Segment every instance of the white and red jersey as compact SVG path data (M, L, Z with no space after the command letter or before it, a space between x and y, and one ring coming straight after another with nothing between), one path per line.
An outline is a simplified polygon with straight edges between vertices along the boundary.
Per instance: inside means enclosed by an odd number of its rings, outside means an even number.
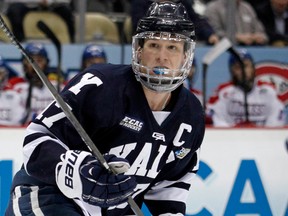
M277 95L276 90L273 85L266 82L261 81L257 81L254 86L252 90L247 94L247 105L249 120L249 122L258 126L267 126L271 127L280 126L285 126L284 105ZM219 126L226 127L235 126L242 123L246 121L245 113L244 94L243 90L239 86L235 86L232 82L228 82L220 85L215 92L213 96L209 99L206 110L207 114L212 120L214 126Z
M22 125L21 121L25 115L25 104L23 104L21 98L20 94L15 91L11 90L0 90L0 125L3 126L18 126Z
M31 104L29 110L28 116L25 122L28 123L32 120L48 106L54 99L49 89L45 86L41 88L33 86L31 94ZM25 109L27 109L26 105L28 100L29 90L29 82L27 82L24 78L18 77L16 78L12 78L9 82L8 87L13 90L17 92L18 92L21 97L21 101L24 105ZM54 85L53 81L51 81Z

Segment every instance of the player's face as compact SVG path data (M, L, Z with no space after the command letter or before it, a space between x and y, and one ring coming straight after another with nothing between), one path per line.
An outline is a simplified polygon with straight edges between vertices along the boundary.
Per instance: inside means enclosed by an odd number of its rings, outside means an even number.
M47 64L47 59L41 56L37 55L32 55L34 56L31 56L35 62L40 68L41 70L45 70L47 66L48 62ZM29 74L30 73L34 72L34 70L31 64L25 59L23 61L24 68L26 73L26 70Z
M244 61L244 65L245 77L247 81L252 81L254 80L255 72L254 66L251 60L245 59ZM240 62L239 64L238 62L233 65L232 64L231 70L232 74L238 81L242 81L243 80L242 76L242 72Z
M42 86L42 82L37 74L29 62L25 59L23 61L23 66L26 78L30 80L36 86ZM48 61L47 63L47 59L42 56L36 55L32 55L34 56L31 56L35 62L39 67L42 71L45 71L47 67Z
M277 13L279 13L279 15L283 15L281 14L284 13L288 8L288 0L271 0L271 1L273 8L276 12Z
M145 86L149 89L158 92L172 91L182 84L189 72L194 54L195 43L192 39L180 34L168 32L148 32L150 31L137 34L133 36L132 45L132 67L137 79Z
M182 41L175 41L151 39L147 40L146 40L140 53L140 58L141 64L150 68L160 68L173 69L177 69L181 68L183 64L185 59L184 48L184 42Z

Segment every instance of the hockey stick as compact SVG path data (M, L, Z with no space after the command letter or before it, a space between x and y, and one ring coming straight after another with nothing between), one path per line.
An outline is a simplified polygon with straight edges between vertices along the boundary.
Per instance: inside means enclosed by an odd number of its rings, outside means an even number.
M203 107L205 111L206 109L206 89L207 83L206 85L207 79L207 71L210 64L217 58L227 50L232 47L232 43L226 38L224 38L219 42L203 57L202 62L203 67L202 80L202 85L203 103Z
M77 131L88 148L92 153L99 161L105 169L116 174L115 170L111 169L108 164L104 157L95 145L82 126L74 115L58 92L51 83L46 76L39 66L35 62L27 53L23 47L14 35L8 28L6 24L1 15L0 16L0 27L3 31L8 37L15 46L19 49L22 54L32 66L44 84L49 90L60 107L76 130ZM131 208L135 214L140 216L144 216L141 210L131 196L128 197L128 202Z
M60 91L60 87L62 75L61 69L62 53L61 44L59 40L49 27L42 21L38 21L37 26L52 42L56 48L58 57L57 68L57 88L58 92Z

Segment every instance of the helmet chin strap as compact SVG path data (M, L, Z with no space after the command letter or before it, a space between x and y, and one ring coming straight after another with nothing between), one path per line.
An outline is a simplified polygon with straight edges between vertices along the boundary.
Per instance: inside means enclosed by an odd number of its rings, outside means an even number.
M169 101L171 96L171 93L168 93L163 104L161 108L161 110L164 110L168 104Z

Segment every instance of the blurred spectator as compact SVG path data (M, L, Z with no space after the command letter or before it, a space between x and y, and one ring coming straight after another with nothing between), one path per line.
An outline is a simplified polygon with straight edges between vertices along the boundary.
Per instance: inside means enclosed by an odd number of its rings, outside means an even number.
M265 2L271 1L269 0L244 0L247 2L254 8L255 11L257 7Z
M194 58L192 64L192 66L187 77L183 83L184 87L185 87L193 93L198 99L201 103L202 105L203 103L203 96L201 91L195 88L194 89L194 84L196 80L197 72L197 63L195 57Z
M230 56L229 61L229 67L231 75L231 81L220 85L217 89L214 94L209 100L207 106L207 116L211 118L214 126L230 127L240 125L244 125L267 126L271 127L278 126L284 126L285 122L284 105L277 96L277 92L275 88L272 84L259 81L255 81L255 70L253 58L246 50L240 50L239 52L243 60L244 73L242 67L238 59L233 55ZM246 119L246 107L248 112L248 119Z
M187 11L189 17L194 24L195 26L195 32L197 41L202 41L208 44L214 44L218 42L219 40L218 36L215 33L213 29L210 25L206 19L199 14L195 12L192 6L193 5L192 1L188 0L170 0L176 2L181 2L185 7ZM131 0L131 10L132 28L132 32L135 32L138 21L138 20L144 16L148 8L153 2L153 0Z
M112 0L113 4L113 12L121 13L125 13L129 14L131 9L131 0Z
M193 3L193 5L192 6L195 12L201 15L203 15L206 7L206 3L200 0L194 0Z
M90 44L86 46L82 54L81 67L81 71L90 66L93 64L103 63L107 63L107 57L104 48L98 45L92 44Z
M130 1L132 0L86 0L86 11L88 12L92 12L109 13L114 13L112 12L121 13L130 13ZM72 0L73 4L73 6L78 13L77 7L78 9L79 0Z
M200 0L205 4L206 4L214 0Z
M275 46L288 46L288 0L267 0L269 1L265 1L260 5L256 8L256 12L258 16L258 17L262 22L264 25L267 35L268 33L269 40L269 44Z
M22 62L24 74L24 77L19 77L10 79L8 84L9 88L14 90L21 94L22 101L26 110L26 116L22 119L22 124L27 124L32 120L46 107L51 103L54 99L49 90L42 82L38 75L35 71L31 65L23 55ZM47 51L43 44L39 43L33 43L33 42L26 45L25 49L28 55L32 57L35 62L55 87L59 85L58 73L54 68L49 67L49 59ZM64 87L62 83L59 84L61 89Z
M7 88L7 85L9 77L9 70L5 60L0 57L0 125L3 126L19 126L21 125L21 121L25 113L25 108L21 102L21 98L19 93L10 89Z
M113 7L112 0L86 0L86 11L89 12L93 12L108 13L113 11ZM76 12L80 12L78 10L78 5L80 1L78 0L73 0L73 4Z
M70 37L71 42L75 42L75 21L71 3L71 1L69 0L16 0L5 0L7 6L7 10L6 14L10 21L12 26L12 30L17 39L22 42L25 38L23 27L23 22L25 15L31 11L47 11L45 10L51 11L59 15L66 22L68 29Z
M256 45L264 45L268 43L268 38L266 34L262 23L258 19L256 14L253 8L250 4L246 2L241 0L236 0L236 9L234 15L234 20L231 21L234 22L235 33L234 38L229 38L238 45L249 45L247 46ZM229 20L227 20L228 13L227 8L228 5L227 0L216 0L207 4L204 14L220 38L225 37L229 37L228 32L228 26Z

